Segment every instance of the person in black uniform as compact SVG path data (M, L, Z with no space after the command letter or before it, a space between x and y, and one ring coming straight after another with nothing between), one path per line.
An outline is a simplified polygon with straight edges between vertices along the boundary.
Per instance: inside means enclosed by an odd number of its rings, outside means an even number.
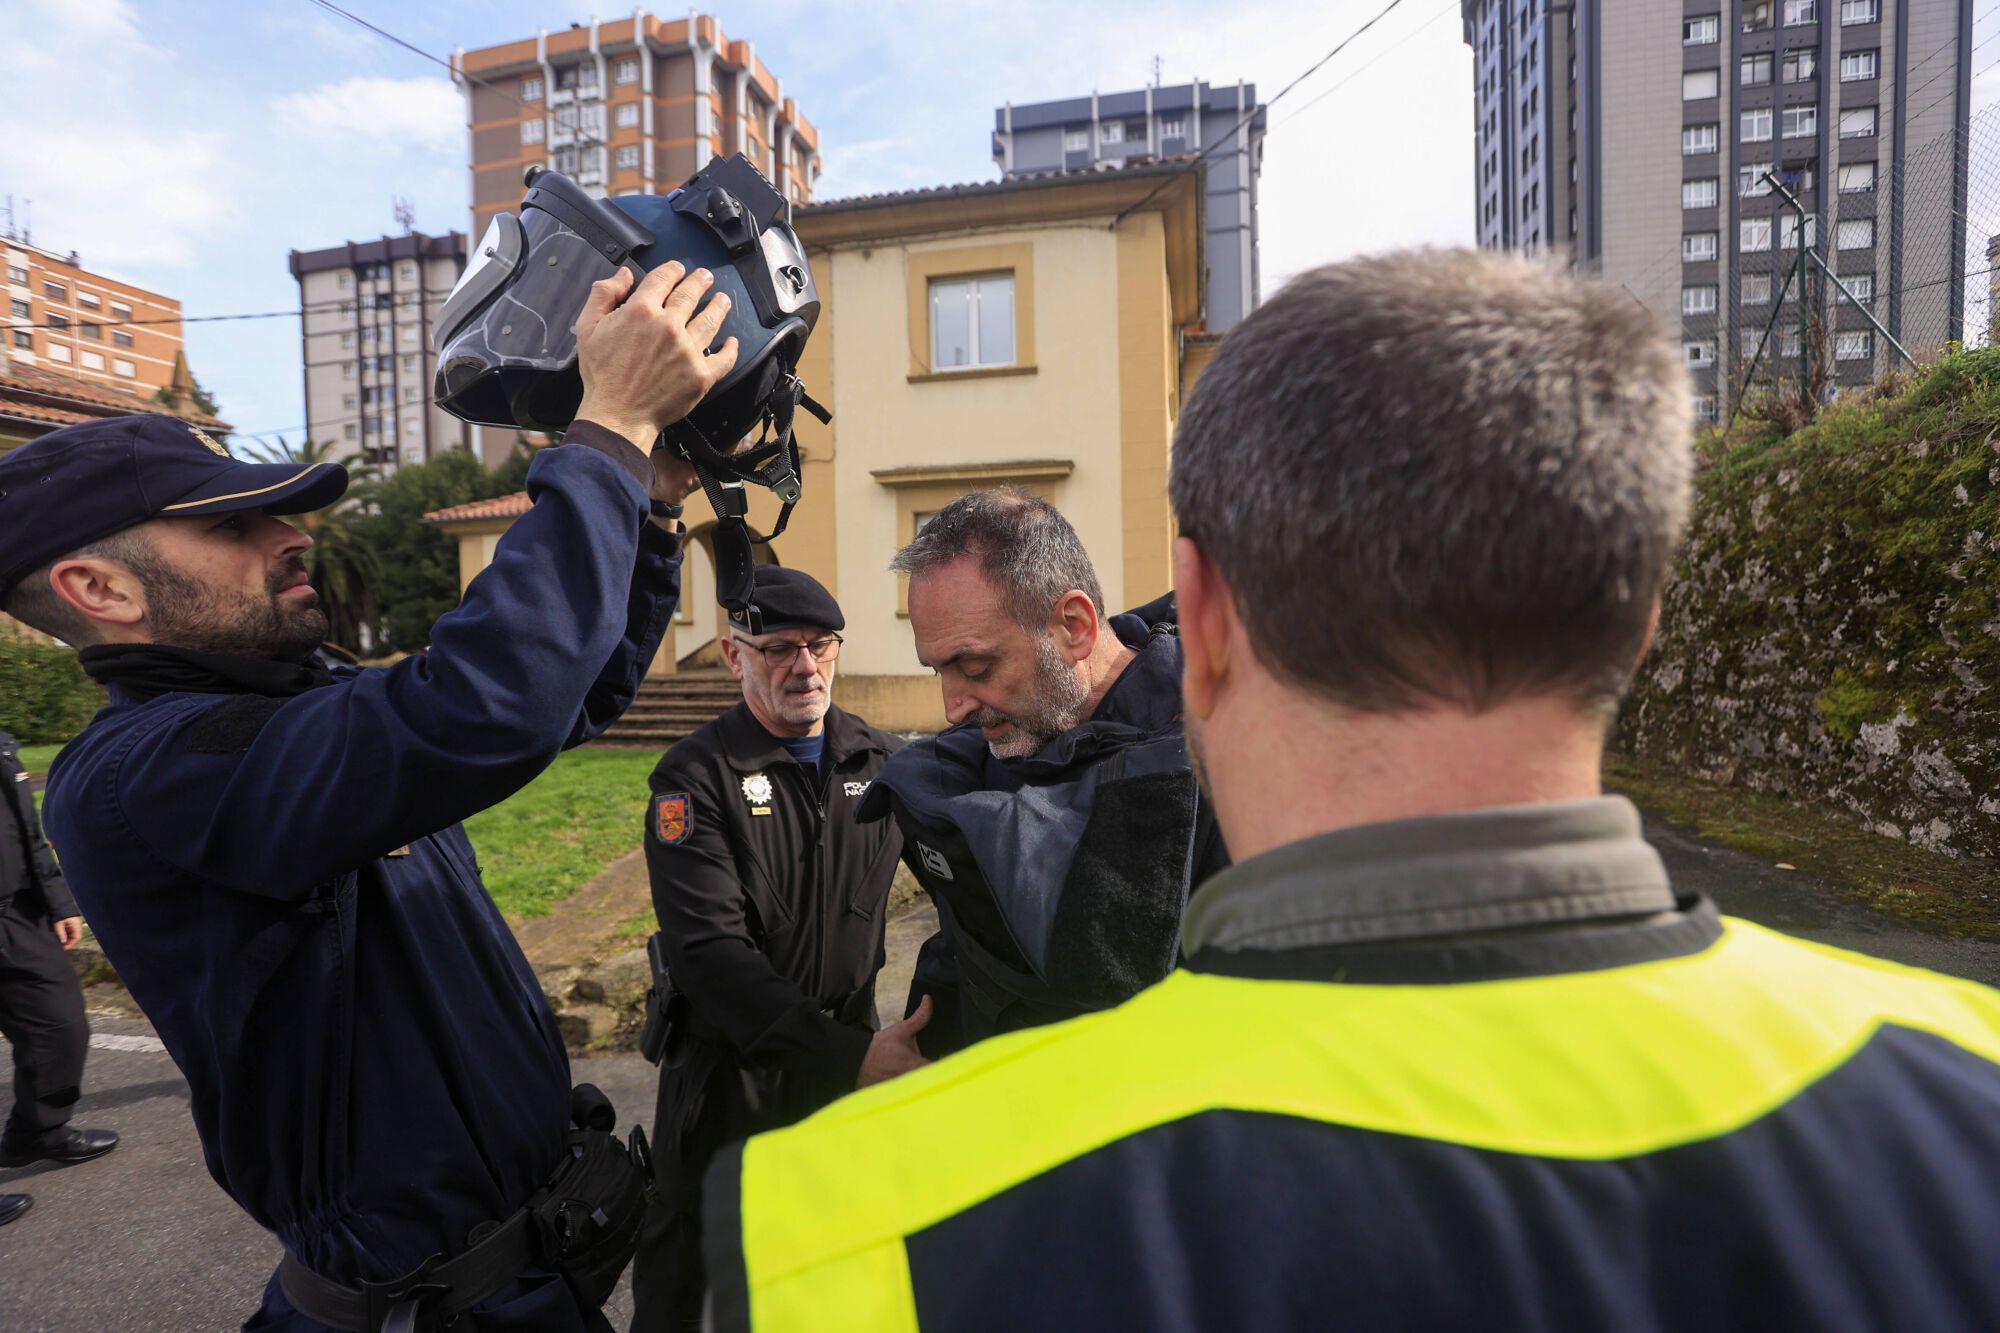
M82 919L43 836L14 736L0 730L0 1028L13 1048L15 1100L0 1138L0 1167L22 1166L41 1159L72 1165L109 1153L119 1142L115 1131L73 1129L68 1123L79 1096L89 1032L80 986L64 952L81 941ZM17 1219L33 1204L29 1194L0 1194L0 1226Z
M844 617L831 594L803 571L763 565L754 585L766 632L753 635L736 619L722 648L743 689L743 701L671 748L654 771L644 841L666 970L669 1022L655 1129L657 1192L634 1264L635 1331L698 1327L705 1287L700 1268L700 1180L708 1162L723 1144L796 1121L855 1087L886 1079L923 1063L914 1043L929 1010L876 1032L873 983L884 957L884 909L903 841L891 823L856 824L851 812L900 742L830 703Z
M572 1266L535 1239L526 1206L569 1157L570 1069L551 1011L518 945L485 889L461 820L507 797L620 714L649 665L678 598L679 537L652 514L695 488L693 471L655 443L735 362L735 339L708 353L727 303L694 312L712 279L670 262L635 282L627 270L594 284L576 329L585 394L574 425L529 471L530 508L501 540L492 563L433 629L429 651L385 669L327 669L309 658L326 630L300 556L312 539L274 517L330 504L347 484L338 465L248 464L175 418L140 414L58 430L0 458L0 599L14 616L80 646L84 668L110 688L110 703L52 764L44 813L106 953L187 1078L194 1120L215 1180L285 1247L250 1329L366 1328L456 1318L455 1329L609 1329ZM587 1209L566 1234L594 1236Z

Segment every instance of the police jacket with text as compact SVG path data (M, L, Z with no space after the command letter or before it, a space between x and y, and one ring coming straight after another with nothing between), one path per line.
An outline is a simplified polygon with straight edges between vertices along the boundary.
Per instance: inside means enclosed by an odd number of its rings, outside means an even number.
M1189 767L1180 715L1180 647L1171 594L1108 622L1121 641L1138 652L1086 720L1026 759L994 758L976 727L963 725L907 747L892 760L860 812L864 820L894 815L905 836L904 860L938 906L941 930L920 953L909 1008L929 994L936 1008L919 1044L933 1058L1000 1032L1059 1020L1117 1004L1166 975L1174 965L1183 911L1191 888L1227 862L1227 853Z
M0 907L11 901L16 911L26 917L62 920L79 914L43 834L16 741L11 734L0 730Z
M852 1088L873 1029L873 980L882 963L886 902L902 843L891 823L857 824L853 811L901 742L835 706L825 715L825 758L817 771L799 764L741 702L667 751L654 772L645 847L655 907L683 1029L666 1061L669 1080L679 1068L699 1079L728 1068L747 1073L757 1119L738 1133L795 1118ZM676 1127L662 1124L656 1132L664 1145Z
M707 1179L708 1263L720 1330L882 1330L1143 1329L1179 1333L1304 1329L1767 1330L1993 1330L2000 1314L2000 994L1987 987L1804 942L1720 915L1702 898L1674 893L1628 802L1605 798L1384 823L1312 838L1248 859L1204 885L1186 920L1187 967L1116 1010L988 1042L720 1156Z
M565 1049L537 980L485 886L461 821L521 790L564 750L601 732L629 703L670 621L678 590L678 542L647 521L651 466L642 453L593 423L579 423L528 472L532 508L515 521L457 608L436 622L429 650L384 669L341 669L333 683L287 698L173 692L138 703L121 692L55 760L46 793L49 826L104 950L188 1080L192 1113L212 1176L309 1269L335 1282L384 1281L465 1249L472 1227L513 1213L548 1176L563 1146L571 1087ZM532 1272L480 1307L471 1327L581 1328L583 1316L558 1275ZM272 1283L258 1327L308 1328Z

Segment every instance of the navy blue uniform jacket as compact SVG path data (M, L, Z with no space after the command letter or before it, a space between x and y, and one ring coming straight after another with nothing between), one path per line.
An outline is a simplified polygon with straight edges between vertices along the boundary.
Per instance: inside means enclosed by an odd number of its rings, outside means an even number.
M345 670L336 683L292 698L176 693L137 703L119 693L52 765L45 801L49 831L105 952L189 1081L193 1116L215 1180L308 1267L339 1282L391 1280L435 1254L458 1254L478 1221L507 1216L550 1174L567 1126L569 1072L565 1049L532 971L484 887L461 820L502 800L617 717L632 697L672 615L679 583L677 541L647 521L649 462L601 429L582 422L565 445L543 453L528 474L533 508L515 522L456 610L436 623L430 651L386 669ZM586 1327L558 1277L540 1273L488 1302L475 1327ZM305 1327L272 1285L260 1326Z

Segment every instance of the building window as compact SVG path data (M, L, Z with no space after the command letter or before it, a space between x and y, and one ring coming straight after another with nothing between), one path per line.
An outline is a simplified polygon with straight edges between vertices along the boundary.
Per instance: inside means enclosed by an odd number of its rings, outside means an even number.
M930 284L933 370L1010 365L1014 363L1014 281L1012 273L978 278L933 279Z
M45 295L48 299L60 301L67 301L67 291L63 284L52 281L45 281L43 285Z
M1161 117L1159 124L1159 133L1162 140L1186 138L1186 120L1183 116Z
M1712 339L1696 339L1684 341L1683 345L1686 364L1691 367L1700 368L1713 366L1717 358L1716 342Z
M101 299L94 293L80 290L77 294L77 303L82 306L94 310L101 308Z
M17 298L12 298L11 303L12 317L16 319L31 319L31 307L28 301Z
M418 373L418 357L413 354L405 354L402 359L402 369L404 373L413 374Z
M1799 223L1796 216L1788 212L1781 216L1779 243L1782 248L1797 248L1799 244ZM1810 246L1816 243L1816 216L1808 214L1804 221L1804 245Z
M1851 275L1843 274L1841 280L1849 290L1855 300L1865 303L1871 301L1874 295L1874 275L1869 273Z
M1707 124L1684 126L1682 131L1681 150L1684 157L1717 152L1719 137L1719 125Z
M1767 85L1771 83L1773 58L1769 53L1744 56L1740 62L1741 82L1746 87Z
M1817 106L1810 104L1783 107L1781 118L1781 133L1783 137L1799 137L1815 135L1817 131Z
M1812 79L1816 74L1816 52L1809 48L1785 52L1781 64L1781 77L1785 83L1798 83Z
M51 342L47 348L46 355L52 360L67 363L72 360L72 353L69 347L59 343Z
M1715 207L1718 200L1718 181L1714 178L1684 180L1682 186L1682 205L1684 209Z
M133 361L123 358L113 358L113 368L116 374L126 377L134 377L136 373L136 368Z
M120 330L114 330L112 334L112 340L115 346L128 349L134 347L134 339L130 333Z
M543 80L539 77L523 78L520 87L520 100L524 102L539 102L543 96Z
M1838 192L1844 194L1872 192L1875 188L1876 178L1876 164L1872 162L1842 164L1838 167L1837 178Z
M16 330L13 334L13 340L15 348L32 352L33 348L33 341L32 334L25 330Z
M80 323L79 330L81 336L97 341L103 341L102 326L94 322L85 321Z
M1874 136L1877 131L1877 108L1872 106L1841 110L1839 121L1839 137L1845 139Z
M1714 232L1687 233L1683 237L1683 262L1697 262L1713 260L1718 257L1718 234Z
M1784 9L1784 20L1787 25L1811 23L1817 23L1817 0L1785 0Z
M340 290L350 290L353 285L353 276L351 271L343 270L338 274L337 285Z
M536 117L520 122L520 140L523 145L543 143L545 135L545 123L542 118Z
M1740 277L1740 303L1745 306L1768 304L1771 296L1771 279L1769 274L1765 273L1746 274Z
M1867 360L1872 358L1872 330L1841 331L1836 334L1835 359L1841 361Z
M417 277L416 264L407 261L400 264L397 269L399 280L405 282L413 282Z
M110 313L116 320L131 320L133 313L131 306L114 300L110 306Z
M356 364L352 361L343 362L342 369L343 378L350 380L356 378Z
M358 432L356 423L350 422L343 425L343 439L351 441L356 440Z
M1694 397L1695 416L1700 423L1712 425L1718 420L1717 400L1712 394Z
M1697 17L1686 18L1683 22L1683 43L1687 46L1713 44L1719 40L1719 15L1708 15Z
M618 84L630 84L638 82L640 73L639 62L636 58L625 58L614 63L614 82Z
M636 146L622 146L616 149L615 158L616 168L620 170L636 169L639 165L640 149Z
M1840 250L1868 249L1875 244L1875 221L1871 218L1841 220L1836 226L1836 248Z
M1742 5L1742 31L1747 33L1769 29L1772 25L1773 17L1773 6L1770 0L1757 0L1753 3L1748 0Z
M1743 142L1766 142L1772 138L1773 118L1773 109L1766 107L1747 110L1740 114L1740 137Z
M1719 71L1711 69L1687 71L1683 73L1683 101L1701 100L1717 97L1719 89Z
M1772 186L1766 178L1766 174L1772 167L1767 163L1739 168L1739 197L1750 198L1766 196L1772 192Z
M1877 22L1880 16L1879 0L1841 0L1841 25L1852 25Z
M342 396L342 406L344 410L353 410L357 405L357 398L355 394L351 393L344 393Z
M23 267L8 265L8 278L10 283L25 286L29 280L28 271Z
M355 345L355 335L353 331L345 331L340 336L340 345L343 350L352 350Z
M46 323L49 328L55 330L67 330L70 322L66 316L54 313L46 313Z
M580 92L594 90L599 86L599 70L595 60L589 60L575 67L575 85Z
M1120 121L1111 121L1100 124L1099 131L1100 143L1104 145L1111 145L1122 144L1124 140L1124 123Z
M1717 287L1712 284L1683 286L1681 307L1683 315L1689 316L1714 312L1717 307Z
M1090 148L1089 130L1085 129L1065 130L1063 137L1063 148L1066 153L1077 153L1088 152Z
M1878 52L1873 49L1842 54L1840 65L1840 78L1842 82L1863 81L1876 78L1878 73Z
M1768 218L1749 218L1741 220L1739 227L1739 249L1745 253L1752 253L1770 251L1772 241L1772 221Z
M620 104L615 110L614 121L616 128L630 128L638 126L641 117L640 108L637 104Z

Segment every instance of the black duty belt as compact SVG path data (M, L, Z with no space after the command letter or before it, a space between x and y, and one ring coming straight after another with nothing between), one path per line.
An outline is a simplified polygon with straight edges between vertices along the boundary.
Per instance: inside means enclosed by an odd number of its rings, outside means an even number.
M440 1326L495 1295L535 1263L536 1237L531 1213L525 1208L504 1221L470 1248L447 1262L435 1256L413 1272L391 1282L342 1285L312 1272L287 1251L279 1268L280 1283L290 1303L303 1315L328 1327L358 1333L414 1333L433 1317Z

